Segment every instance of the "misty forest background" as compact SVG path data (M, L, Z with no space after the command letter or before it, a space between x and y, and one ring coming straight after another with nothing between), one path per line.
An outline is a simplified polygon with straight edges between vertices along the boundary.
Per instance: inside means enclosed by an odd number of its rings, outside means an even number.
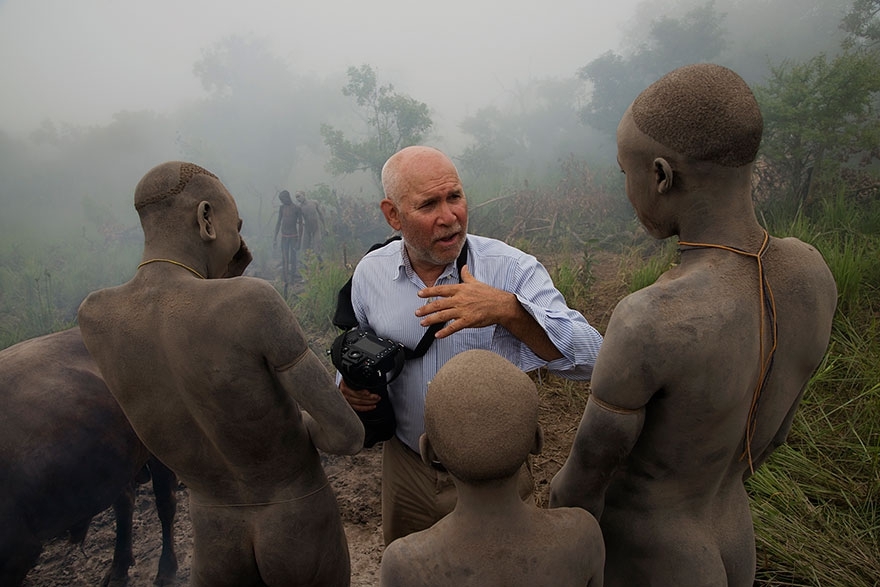
M243 234L256 258L247 273L272 280L283 291L272 241L280 189L303 190L322 204L327 223L323 262L305 256L305 285L286 298L314 337L328 337L335 292L365 249L390 234L379 212L379 169L389 155L407 144L433 144L451 155L459 167L470 203L472 232L498 237L543 259L572 307L587 309L598 285L592 270L598 258L613 258L629 292L645 286L676 261L675 242L655 243L642 232L626 199L616 157L614 130L625 108L643 88L676 66L701 61L717 62L738 71L755 90L765 116L765 132L756 172L754 196L761 221L774 236L796 236L819 247L836 277L840 297L829 351L806 393L789 440L748 483L758 542L758 578L761 585L879 585L880 581L880 253L880 116L880 0L742 0L724 3L672 2L666 15L640 9L627 25L627 39L564 78L529 78L508 89L508 103L479 108L462 120L449 120L431 107L431 96L413 96L382 75L382 64L361 64L321 77L294 72L260 38L234 35L205 48L192 70L207 92L204 98L172 112L120 111L108 125L83 127L48 119L24 137L0 131L0 347L74 325L77 307L88 291L128 281L141 257L142 233L131 202L135 183L154 165L172 159L190 160L216 173L236 197L244 221Z

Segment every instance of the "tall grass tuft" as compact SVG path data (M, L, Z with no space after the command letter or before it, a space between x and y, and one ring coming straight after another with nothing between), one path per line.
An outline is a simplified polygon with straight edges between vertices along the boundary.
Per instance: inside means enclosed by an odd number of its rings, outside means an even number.
M123 283L133 275L140 256L140 243L119 242L109 243L79 236L60 242L53 242L42 246L32 245L27 247L14 245L0 254L0 348L5 348L23 340L70 327L75 323L77 308L87 294L94 290Z
M554 284L563 296L570 307L585 307L588 302L590 288L595 280L592 270L592 258L589 251L585 249L580 259L572 255L563 255L548 269Z
M296 298L292 305L299 321L307 330L325 334L333 330L332 319L335 311L338 291L350 277L351 273L341 262L319 261L314 255L308 254L304 260L304 264L301 273L305 281L305 288Z
M659 248L652 248L653 254L644 259L645 251L643 246L632 247L629 254L625 256L628 272L629 294L653 284L661 275L674 266L678 259L677 244L673 239L668 239L659 244Z

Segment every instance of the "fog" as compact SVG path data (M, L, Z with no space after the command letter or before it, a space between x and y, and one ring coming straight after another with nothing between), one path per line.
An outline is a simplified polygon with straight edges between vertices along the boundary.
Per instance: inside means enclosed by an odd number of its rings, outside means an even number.
M108 124L114 112L146 110L169 111L206 94L192 70L204 50L229 35L253 35L260 38L296 72L323 76L343 73L347 67L368 63L379 69L381 76L435 109L440 117L453 126L464 114L503 98L517 83L536 77L570 76L588 60L617 45L621 25L632 12L637 0L607 3L598 11L591 2L568 0L545 3L520 0L453 0L440 3L416 3L403 0L300 2L261 0L246 2L194 0L141 2L98 0L8 0L0 4L0 79L4 80L0 103L0 128L17 132L29 131L47 118L74 124Z
M721 4L703 0L679 0L661 6L637 0L598 3L575 0L528 1L460 0L426 4L392 0L319 2L198 0L141 2L101 0L0 0L0 235L0 250L88 231L138 229L130 195L139 178L156 163L176 159L191 160L217 173L236 197L249 230L267 230L280 189L337 190L341 194L379 197L374 177L362 172L332 176L326 167L331 154L320 132L323 122L358 141L367 135L363 111L343 92L348 68L369 65L384 85L427 106L433 123L423 142L445 149L460 164L469 194L479 195L486 184L497 193L516 182L539 182L568 156L612 166L615 154L613 130L621 112L640 89L676 65L711 59L739 71L751 83L761 83L771 65L839 48L839 23L851 0L735 0ZM631 55L650 55L658 53L656 69L640 72L606 109L604 120L587 120L583 111L597 97L582 69L604 55L629 65ZM714 28L682 49L668 33L669 23L696 30L694 9L709 11Z

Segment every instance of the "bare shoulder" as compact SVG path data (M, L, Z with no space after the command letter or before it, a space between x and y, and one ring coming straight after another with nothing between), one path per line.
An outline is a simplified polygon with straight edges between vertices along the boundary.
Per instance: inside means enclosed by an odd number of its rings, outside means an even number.
M379 587L408 587L426 584L428 578L419 571L424 566L420 563L424 558L424 547L415 545L414 540L418 541L415 534L395 540L385 548L381 561Z
M554 531L560 538L566 538L577 542L582 545L586 543L595 543L602 545L602 536L599 523L591 513L579 507L560 507L540 511L549 519Z
M778 264L786 271L805 272L815 275L818 280L824 281L833 280L829 269L819 249L810 244L793 237L788 237L779 239L773 238L773 247L770 252L772 260Z
M624 344L631 344L635 340L647 341L647 337L666 336L667 331L662 325L671 317L679 314L670 311L670 304L676 304L679 296L676 290L680 289L677 283L673 284L669 283L663 285L656 283L630 294L619 301L612 313L607 330L609 334L618 339Z
M249 277L236 277L210 280L202 283L211 290L206 302L215 312L229 312L252 319L262 317L261 322L277 319L277 315L289 312L289 307L281 296L270 283L262 279Z
M118 286L96 290L88 294L78 308L77 320L85 336L90 330L99 326L103 323L114 320L115 315L126 307L126 284Z
M274 364L281 364L307 349L307 341L304 333L292 310L285 300L271 284L263 279L248 277L236 277L233 278L213 280L216 296L212 312L233 324L243 339L251 339L260 346L265 346L278 352L279 356L275 358L275 352L269 352Z

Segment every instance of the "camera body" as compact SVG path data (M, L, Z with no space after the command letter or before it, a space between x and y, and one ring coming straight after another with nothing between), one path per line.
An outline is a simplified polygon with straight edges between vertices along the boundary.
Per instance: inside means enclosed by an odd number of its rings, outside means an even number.
M405 347L400 343L381 337L362 329L354 328L339 335L334 341L330 351L331 359L334 365L340 372L347 385L354 389L384 389L386 384L398 376L402 370L405 360Z

